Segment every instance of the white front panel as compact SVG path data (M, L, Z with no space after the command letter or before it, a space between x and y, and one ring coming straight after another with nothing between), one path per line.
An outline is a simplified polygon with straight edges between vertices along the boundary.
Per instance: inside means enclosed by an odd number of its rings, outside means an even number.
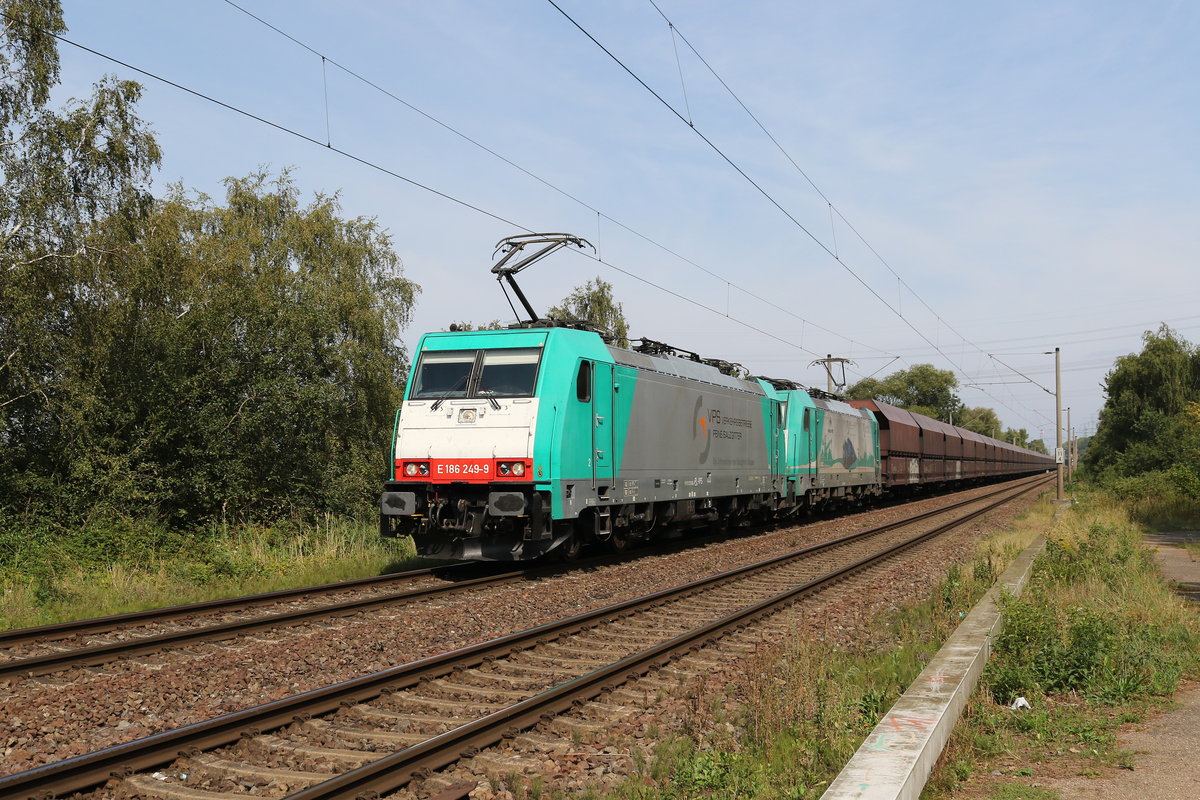
M539 400L535 398L495 398L500 407L496 409L484 398L446 400L433 410L434 401L408 401L401 411L395 450L397 459L454 458L533 458L535 423Z

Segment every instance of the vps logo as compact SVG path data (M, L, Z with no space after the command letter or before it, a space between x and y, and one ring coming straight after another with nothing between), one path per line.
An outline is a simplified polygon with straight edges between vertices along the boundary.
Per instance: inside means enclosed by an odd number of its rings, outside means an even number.
M701 412L703 405L703 397L699 396L696 401L693 416L693 441L699 437L704 445L699 455L699 463L706 463L710 453L712 440L712 433L710 429L708 416Z

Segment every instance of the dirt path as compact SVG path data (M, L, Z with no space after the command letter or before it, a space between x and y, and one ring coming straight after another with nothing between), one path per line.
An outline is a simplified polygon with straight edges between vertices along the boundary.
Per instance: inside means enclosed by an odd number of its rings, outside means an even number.
M1107 800L1195 800L1200 797L1200 714L1200 686L1193 686L1175 695L1180 707L1155 716L1119 736L1119 746L1134 752L1134 770L1122 770L1097 778L1077 776L1060 778L1044 778L1038 782L1043 788L1057 791L1063 800L1078 800L1096 798Z

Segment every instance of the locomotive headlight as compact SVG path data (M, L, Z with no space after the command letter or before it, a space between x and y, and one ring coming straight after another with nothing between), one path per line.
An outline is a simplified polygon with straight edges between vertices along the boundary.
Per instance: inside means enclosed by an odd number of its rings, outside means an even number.
M428 462L406 462L404 466L404 474L409 477L422 476L429 476L429 466Z
M518 476L522 476L525 471L525 466L523 462L513 462L511 469L513 475Z
M500 462L498 465L498 473L503 476L506 476L510 474L510 467L509 463L505 462Z
M425 462L419 463L419 469L420 475L425 476L429 476L429 464Z
M468 408L459 409L458 420L459 423L475 423L477 419L477 413L476 409Z
M405 464L404 470L405 474L410 477L418 475L418 465L414 462L409 462Z

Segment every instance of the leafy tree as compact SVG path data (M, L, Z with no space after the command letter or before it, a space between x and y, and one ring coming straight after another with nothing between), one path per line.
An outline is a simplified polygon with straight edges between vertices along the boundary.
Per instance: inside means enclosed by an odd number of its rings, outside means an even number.
M1039 439L1035 440L1030 439L1030 434L1025 428L1008 428L998 437L1003 441L1011 443L1017 446L1043 453L1048 453L1043 442Z
M977 407L973 408L963 407L953 416L955 425L989 437L997 437L1003 429L1003 427L997 414L993 409L985 407Z
M552 307L547 314L552 318L563 319L576 319L589 322L607 333L618 347L628 347L628 325L623 312L623 306L614 299L611 284L598 277L576 288L563 300L560 306Z
M1022 446L1023 446L1032 451L1047 455L1050 454L1045 442L1040 438L1027 438Z
M47 108L50 92L60 76L55 34L66 30L57 0L3 0L0 39L0 390L0 486L14 490L10 497L0 492L0 507L11 504L21 485L61 471L77 452L72 447L89 410L72 387L104 364L69 360L74 344L98 333L82 324L76 310L92 301L94 262L100 254L88 240L87 230L101 220L122 219L132 223L143 216L151 201L148 189L150 173L161 157L155 139L133 110L142 88L134 82L106 78L97 84L91 98L70 101L61 113Z
M894 405L947 422L952 412L959 417L962 404L954 391L959 384L952 371L936 369L932 364L917 364L907 370L902 370L880 379L865 379L851 386L845 394L852 399L875 398Z
M1106 402L1100 414L1099 427L1088 448L1085 463L1091 469L1125 476L1165 469L1180 459L1180 438L1186 434L1188 404L1200 400L1200 351L1163 324L1156 332L1144 333L1142 352L1119 357L1105 380Z
M5 25L0 42L0 422L0 517L48 521L62 530L116 513L184 522L220 516L272 517L296 508L354 511L376 487L394 409L400 401L407 358L397 339L419 287L404 279L388 237L371 219L342 220L336 197L319 196L304 207L287 173L271 183L263 174L228 181L225 206L175 187L162 202L149 195L149 177L160 156L155 140L133 109L142 89L136 83L104 79L89 99L71 102L62 113L45 108L59 74L54 33L65 30L57 0L0 0Z
M178 185L134 224L119 216L103 221L88 240L95 252L87 297L73 312L88 336L74 337L68 356L72 365L95 365L77 372L74 397L88 416L78 421L69 477L76 482L89 478L115 502L151 502L165 515L183 520L217 516L270 518L295 509L349 512L377 487L395 407L399 406L408 358L397 338L408 317L418 287L403 278L388 236L370 219L341 220L336 197L319 196L303 207L295 184L286 173L272 182L263 174L228 181L224 207L203 196L190 199Z

